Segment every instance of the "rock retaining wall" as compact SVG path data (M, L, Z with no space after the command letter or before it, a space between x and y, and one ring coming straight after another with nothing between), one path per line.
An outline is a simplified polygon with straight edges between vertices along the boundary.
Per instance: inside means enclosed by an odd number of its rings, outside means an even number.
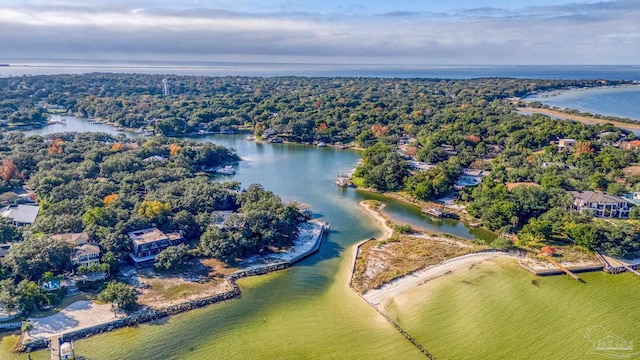
M241 291L234 280L251 276L261 275L288 268L296 262L318 251L324 234L324 228L320 234L316 246L307 253L299 257L292 261L284 261L280 263L266 265L246 270L240 270L231 274L226 277L232 288L230 291L201 299L193 300L159 309L147 309L136 312L124 318L118 319L110 322L81 329L61 334L61 339L65 341L82 339L95 335L129 326L134 326L191 310L234 298L241 296ZM49 339L37 339L24 343L21 338L14 350L16 352L31 352L49 347Z

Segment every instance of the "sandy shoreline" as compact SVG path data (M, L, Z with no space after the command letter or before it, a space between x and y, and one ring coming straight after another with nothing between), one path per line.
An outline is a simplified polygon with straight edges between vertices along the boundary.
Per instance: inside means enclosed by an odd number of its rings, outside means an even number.
M542 108L520 107L521 108L516 108L516 112L521 113L533 113L545 115L575 121L586 124L605 124L609 123L615 126L623 129L634 130L640 130L640 124L621 122L598 118L565 113L561 111L550 109Z
M435 278L445 275L458 269L477 264L486 260L498 257L504 257L516 259L516 257L505 252L497 251L484 251L460 256L445 261L439 264L429 266L394 280L383 285L382 287L366 291L362 296L368 303L382 311L387 302L404 292ZM361 204L365 211L379 223L382 227L383 232L382 236L379 240L385 240L391 237L393 233L393 229L387 224L387 220L376 210L372 209L367 203L363 202Z
M73 302L61 311L51 316L30 319L33 329L28 336L24 336L21 340L21 344L27 344L34 340L47 339L55 335L71 333L104 325L116 320L110 304L98 304L88 300ZM274 254L263 262L258 264L252 263L229 275L224 283L216 287L214 293L201 293L198 297L184 299L177 304L168 301L166 305L173 306L186 304L190 302L195 302L227 292L235 286L234 279L241 277L250 276L254 273L260 273L260 269L268 269L269 273L273 269L280 269L290 266L317 251L322 241L326 228L324 223L312 221L300 225L300 233L292 248L287 251ZM134 315L125 315L118 318L125 319ZM250 275L242 275L247 272ZM142 309L138 313L146 311Z
M390 282L377 289L373 289L366 292L363 296L365 300L382 311L384 307L390 300L407 291L426 282L450 273L459 269L471 266L493 258L502 257L517 259L516 257L504 252L492 251L490 252L482 252L464 255L446 261L440 264L428 267Z

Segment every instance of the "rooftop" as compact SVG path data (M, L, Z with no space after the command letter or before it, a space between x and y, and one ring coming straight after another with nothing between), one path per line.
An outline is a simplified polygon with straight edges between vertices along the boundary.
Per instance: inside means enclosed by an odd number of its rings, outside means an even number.
M75 248L75 255L78 256L92 254L99 254L100 252L100 247L96 245L86 244L85 245L79 246Z
M135 244L139 245L168 239L172 240L181 238L182 236L177 233L168 233L166 234L156 228L149 228L127 233L129 237Z
M89 236L86 232L82 232L80 233L70 233L58 234L51 236L52 239L56 239L63 240L75 246L78 246L86 244L89 240Z
M13 205L5 207L0 210L0 216L11 219L15 222L20 223L27 223L31 224L35 222L39 211L39 205L30 205L20 204L18 205Z
M619 197L599 192L589 191L578 192L576 191L570 191L575 200L579 200L585 203L616 203L629 202L626 199Z

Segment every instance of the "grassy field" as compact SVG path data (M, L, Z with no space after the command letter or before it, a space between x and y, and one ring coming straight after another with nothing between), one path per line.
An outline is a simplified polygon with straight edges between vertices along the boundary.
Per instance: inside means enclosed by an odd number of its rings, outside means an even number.
M584 337L591 328L602 326L598 330L601 337L606 334L605 330L637 344L640 339L640 308L637 303L640 290L640 279L630 274L610 275L600 272L580 274L584 282L577 282L565 276L536 277L526 272L509 260L495 260L486 262L432 281L394 299L386 309L388 315L439 359L604 359L603 354L590 354L594 346ZM640 351L640 346L636 345L636 352Z
M224 279L224 275L227 275L235 270L214 259L198 259L192 261L188 274L192 277L199 277L201 281L195 281L192 279L185 279L181 270L177 270L172 273L168 272L158 273L152 269L147 269L141 272L142 274L141 279L150 286L142 291L138 298L138 303L154 307L161 307L175 304L185 300L192 300L224 292L230 290L230 286Z
M436 236L424 235L420 237L401 235L395 233L393 238L385 240L371 240L361 246L359 255L356 261L354 276L352 282L353 288L362 294L370 289L376 288L392 280L428 266L438 264L449 259L476 251L482 248L469 242L465 244L461 240L453 241Z

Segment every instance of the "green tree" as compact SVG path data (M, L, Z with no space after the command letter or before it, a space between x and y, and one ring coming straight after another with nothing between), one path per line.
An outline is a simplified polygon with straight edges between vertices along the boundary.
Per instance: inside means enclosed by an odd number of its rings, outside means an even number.
M99 293L98 298L101 302L110 303L114 303L119 308L129 310L133 308L137 305L137 297L132 287L124 283L112 281L108 283L104 289Z
M71 268L71 254L74 247L62 240L54 240L47 237L30 237L23 242L14 246L9 254L4 260L4 264L13 270L16 275L22 278L32 280L38 280L45 272L50 271L56 273L60 273Z
M601 235L594 227L588 224L578 224L568 228L567 233L573 240L576 245L582 246L588 249L594 251L598 249L599 243L599 238Z
M171 270L182 267L188 263L191 257L188 247L184 244L181 244L177 246L170 246L160 252L157 256L154 265L155 268L161 270Z
M11 224L8 220L4 218L0 218L0 243L15 242L21 240L21 234L17 228Z

